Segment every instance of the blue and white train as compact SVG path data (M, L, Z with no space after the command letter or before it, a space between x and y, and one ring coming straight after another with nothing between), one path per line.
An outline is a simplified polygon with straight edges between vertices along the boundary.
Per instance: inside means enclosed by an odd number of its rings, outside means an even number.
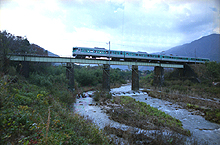
M95 48L79 47L73 47L73 50L72 55L76 57L77 58L87 58L85 57L94 58L107 58L110 56L111 60L115 60L134 61L151 61L149 62L157 61L161 61L166 62L170 61L177 62L189 62L194 63L192 62L204 63L209 61L209 59L205 58L197 58L189 57L173 56L161 55L153 54L149 54L145 52L132 52L126 51L110 50L110 54L109 55L109 50L108 50L104 48L100 48L94 47Z

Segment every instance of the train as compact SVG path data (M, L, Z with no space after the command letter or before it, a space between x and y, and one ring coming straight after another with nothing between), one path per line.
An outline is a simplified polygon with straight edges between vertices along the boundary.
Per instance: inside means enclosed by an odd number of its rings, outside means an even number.
M159 62L157 61L164 62L171 62L169 61L177 62L196 63L203 63L211 61L207 58L197 58L191 57L175 56L169 55L171 56L166 55L150 54L146 53L148 52L143 52L137 51L139 52L122 51L114 50L110 50L110 55L108 50L104 48L100 48L96 47L92 48L82 47L73 47L72 55L76 58L81 59L90 58L94 59L101 58L109 58L114 61L120 61L118 60L125 61L136 61L155 62Z

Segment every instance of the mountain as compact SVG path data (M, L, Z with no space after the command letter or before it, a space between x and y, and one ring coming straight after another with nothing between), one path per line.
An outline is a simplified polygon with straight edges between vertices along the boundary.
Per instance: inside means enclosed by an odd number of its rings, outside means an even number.
M49 51L48 52L48 56L60 57L60 56Z
M209 58L211 61L215 61L220 62L220 34L210 34L212 35L205 36L197 40L193 41L190 43L189 43L174 47L164 52L163 53L163 54L168 55L172 54L173 55L183 56L194 57Z
M57 55L43 48L36 44L32 43L31 46L31 50L33 51L32 54L35 52L35 54L49 56L59 57L59 55Z

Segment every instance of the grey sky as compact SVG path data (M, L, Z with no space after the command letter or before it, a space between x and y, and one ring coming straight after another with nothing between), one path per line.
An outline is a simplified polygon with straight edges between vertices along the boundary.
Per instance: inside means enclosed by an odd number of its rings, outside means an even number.
M166 50L175 46L190 42L203 36L215 33L220 33L220 4L218 0L95 0L91 1L87 0L29 0L30 1L22 0L5 0L1 1L0 26L0 30L6 30L11 33L17 35L26 36L31 43L35 43L48 50L59 55L71 55L72 47L76 46L97 47L104 47L108 49L107 41L111 41L111 49L117 50L140 51L145 51L149 53Z

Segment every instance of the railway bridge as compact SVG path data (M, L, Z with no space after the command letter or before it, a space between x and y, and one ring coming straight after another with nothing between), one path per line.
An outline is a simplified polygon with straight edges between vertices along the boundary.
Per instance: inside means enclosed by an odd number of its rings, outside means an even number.
M156 62L154 61L150 62L149 59L147 62L137 61L119 61L121 60L115 61L111 60L91 59L86 58L82 59L78 59L71 57L56 57L48 56L28 55L10 55L8 58L12 61L17 61L22 63L23 69L23 74L25 77L29 77L29 63L32 62L38 62L59 63L65 63L66 71L66 76L69 81L69 86L70 88L74 88L74 63L83 64L103 64L103 82L102 86L104 90L109 91L110 89L110 65L131 65L132 67L132 90L137 91L135 90L139 90L139 81L138 66L150 66L154 67L154 84L159 86L163 84L164 78L164 68L175 68L179 69L179 75L185 76L184 75L187 70L187 67L189 63L177 61L179 62L175 62L173 61L171 62L167 61L159 62L161 61Z

